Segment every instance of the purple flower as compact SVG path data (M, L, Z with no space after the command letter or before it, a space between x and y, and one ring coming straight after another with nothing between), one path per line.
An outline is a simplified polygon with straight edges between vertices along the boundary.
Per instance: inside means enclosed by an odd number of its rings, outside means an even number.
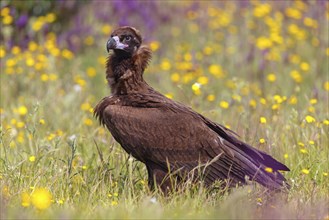
M25 14L22 15L17 19L15 23L18 28L22 28L25 27L28 22L28 16Z

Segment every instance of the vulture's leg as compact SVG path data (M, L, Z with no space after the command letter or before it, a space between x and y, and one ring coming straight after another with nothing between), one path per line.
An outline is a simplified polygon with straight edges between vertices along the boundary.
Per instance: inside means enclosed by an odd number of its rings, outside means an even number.
M146 165L148 173L148 184L151 190L153 190L157 187L160 187L161 191L165 193L166 194L173 188L173 184L167 170L165 170L161 167L151 162L149 164L147 161Z

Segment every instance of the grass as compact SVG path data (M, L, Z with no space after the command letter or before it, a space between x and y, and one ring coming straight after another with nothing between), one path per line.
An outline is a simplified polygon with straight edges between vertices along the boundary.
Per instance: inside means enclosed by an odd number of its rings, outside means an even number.
M1 167L0 171L1 191L1 218L30 219L43 218L107 218L116 219L149 218L153 219L174 218L215 218L322 219L328 219L329 193L329 172L328 157L329 153L328 76L328 16L315 5L305 6L304 17L313 12L320 12L316 18L317 28L305 25L302 18L298 19L292 18L287 10L283 13L284 19L280 20L280 5L270 4L271 11L259 18L254 14L258 4L241 14L229 4L225 4L226 9L217 8L214 16L202 13L176 24L166 25L151 37L158 40L145 43L159 44L159 48L154 47L154 57L145 74L146 80L158 90L170 97L188 105L209 118L231 128L239 134L242 139L259 149L266 151L292 170L284 174L293 188L287 193L271 194L258 184L234 189L230 192L206 189L199 185L195 186L189 185L167 197L163 197L159 192L151 192L147 186L147 174L144 165L128 156L114 140L106 129L102 128L93 117L91 110L102 97L111 94L104 80L104 60L106 55L103 43L86 46L83 52L71 56L61 50L61 55L54 55L54 48L39 46L34 51L32 46L26 51L17 53L2 46L1 67ZM281 30L278 34L282 39L282 45L269 37L271 44L266 46L266 38L274 27L267 24L272 17ZM303 11L297 3L281 4L281 6ZM43 207L42 199L51 201L49 206ZM297 32L291 31L293 23L298 27ZM36 195L36 191L43 188L47 190ZM108 36L104 35L101 42L106 42ZM37 63L45 66L38 70ZM225 19L230 19L229 24L225 25ZM33 59L33 65L26 60Z

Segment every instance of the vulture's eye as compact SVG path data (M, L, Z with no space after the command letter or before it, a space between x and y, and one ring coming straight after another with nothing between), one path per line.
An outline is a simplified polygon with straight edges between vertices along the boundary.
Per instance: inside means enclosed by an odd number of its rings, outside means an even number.
M126 35L128 36L125 36L125 41L130 41L131 40L131 36L130 35Z

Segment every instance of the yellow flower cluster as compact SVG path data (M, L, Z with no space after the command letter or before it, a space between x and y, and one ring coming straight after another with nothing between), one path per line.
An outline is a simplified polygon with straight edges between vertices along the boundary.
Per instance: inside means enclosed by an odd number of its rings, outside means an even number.
M36 32L40 31L43 27L44 25L53 23L56 19L56 15L53 13L48 13L48 14L44 16L41 16L37 17L37 18L32 24L31 28Z
M13 17L10 14L10 9L9 7L5 7L1 9L0 13L2 21L2 24L6 25L10 25L13 21Z
M48 70L52 68L54 64L54 60L64 58L69 60L73 59L74 55L70 50L66 49L60 50L56 42L56 37L54 33L50 32L47 36L44 45L39 44L34 41L28 42L28 50L22 52L19 47L15 46L9 51L6 51L2 45L0 48L0 53L5 62L4 69L4 73L10 75L20 75L22 74L27 75L31 79L38 78L44 82L51 81L55 81L59 78L57 73L47 72Z
M32 204L36 209L40 210L44 210L50 207L53 201L52 199L52 195L48 189L44 188L37 188L30 194L24 191L21 195L21 205L24 207L28 207Z

